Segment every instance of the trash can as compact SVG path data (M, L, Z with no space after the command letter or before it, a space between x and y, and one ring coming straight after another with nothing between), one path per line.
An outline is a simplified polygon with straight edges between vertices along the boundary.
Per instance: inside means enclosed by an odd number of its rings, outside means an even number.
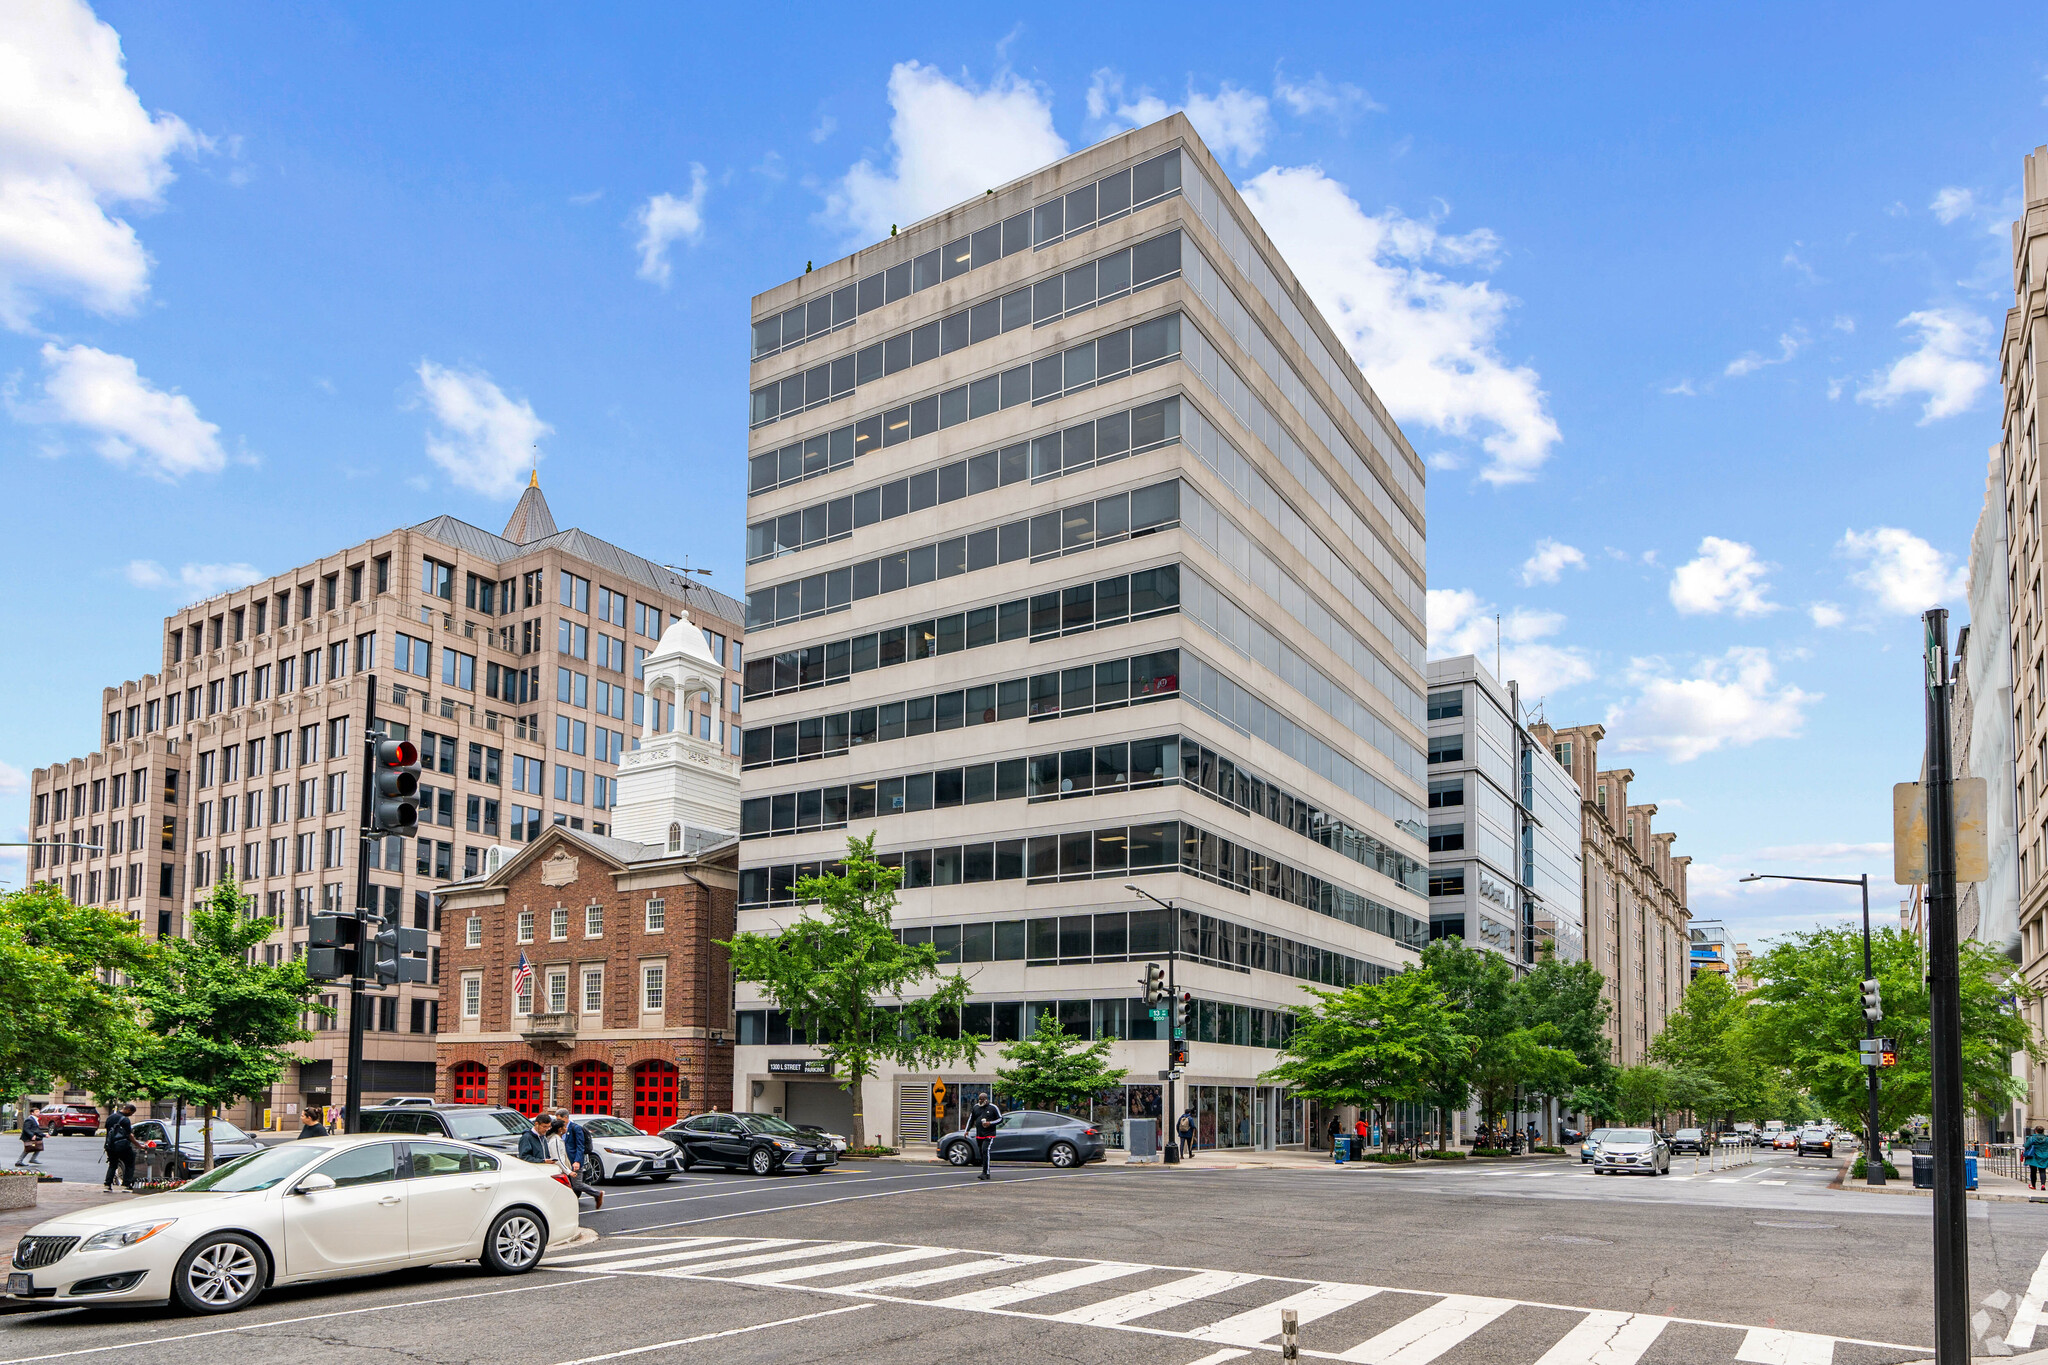
M1333 1141L1333 1158L1334 1164L1344 1164L1349 1160L1350 1145L1351 1139L1340 1136Z
M1933 1155L1916 1152L1912 1156L1912 1182L1914 1188L1932 1190L1934 1185L1933 1172Z
M1973 1191L1978 1190L1978 1157L1974 1155L1965 1156L1965 1180L1966 1190Z
M1126 1123L1125 1144L1129 1160L1134 1163L1151 1163L1160 1161L1159 1140L1159 1120L1148 1118L1131 1118Z

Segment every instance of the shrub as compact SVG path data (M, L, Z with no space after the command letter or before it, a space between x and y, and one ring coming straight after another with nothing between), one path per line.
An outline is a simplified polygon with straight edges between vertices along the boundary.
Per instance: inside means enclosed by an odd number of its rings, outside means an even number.
M1537 1145L1531 1148L1531 1152L1539 1154L1560 1155L1564 1154L1565 1149L1560 1146Z
M1424 1149L1421 1153L1422 1158L1426 1160L1453 1161L1467 1159L1467 1155L1464 1151L1450 1150Z
M1863 1180L1867 1173L1866 1156L1859 1155L1850 1168L1849 1180ZM1900 1173L1889 1159L1883 1161L1883 1169L1886 1180L1895 1180L1900 1178Z
M1411 1162L1414 1158L1406 1152L1377 1152L1364 1155L1359 1160L1393 1164Z

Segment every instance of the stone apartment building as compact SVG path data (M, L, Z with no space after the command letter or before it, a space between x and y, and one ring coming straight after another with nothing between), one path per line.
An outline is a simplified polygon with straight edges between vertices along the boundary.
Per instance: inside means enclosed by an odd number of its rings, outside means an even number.
M1580 790L1583 896L1587 957L1605 977L1615 1063L1624 1067L1645 1062L1650 1045L1680 1002L1690 974L1691 946L1686 874L1691 858L1672 854L1676 833L1653 830L1654 804L1630 804L1631 769L1600 769L1596 749L1606 731L1598 724L1557 729L1537 723L1529 729L1576 779Z
M480 872L490 845L527 845L552 826L603 837L613 826L618 771L644 729L688 729L722 747L736 747L743 616L738 602L580 529L558 530L536 480L523 494L501 536L446 516L388 533L179 611L165 620L160 670L104 690L100 747L31 775L29 877L57 882L76 901L121 909L156 937L183 933L185 911L220 877L238 879L254 910L279 922L266 961L302 952L309 915L351 903L364 844L359 836L366 706L373 674L379 723L419 745L423 758L419 838L370 845L370 893L380 910L436 931L435 894L456 878ZM369 1096L432 1090L440 987L433 982L370 994L364 1089ZM685 702L651 699L639 677L646 655L687 608L723 665L724 686ZM276 1092L241 1116L254 1121L268 1107L280 1124L301 1105L339 1103L345 1084L346 1016L308 1017L318 1035Z

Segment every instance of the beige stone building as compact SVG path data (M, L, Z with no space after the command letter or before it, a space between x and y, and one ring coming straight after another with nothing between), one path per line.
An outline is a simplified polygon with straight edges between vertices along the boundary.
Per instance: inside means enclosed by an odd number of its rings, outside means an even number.
M1581 790L1586 956L1605 976L1615 1063L1624 1067L1646 1062L1649 1047L1680 1003L1689 977L1690 943L1686 874L1691 858L1672 854L1676 833L1653 830L1656 804L1629 802L1630 769L1600 769L1596 753L1605 728L1597 724L1553 730L1544 724L1531 726L1531 734L1550 744L1557 761L1575 776Z
M311 914L352 904L357 879L364 720L373 674L378 721L420 745L423 761L419 837L370 845L369 893L381 910L435 932L437 891L455 879L482 871L491 845L525 845L552 824L604 836L612 825L619 763L649 726L688 727L728 751L736 747L743 614L737 601L576 528L560 532L535 481L499 536L447 516L389 533L174 613L164 621L160 670L104 690L101 745L90 754L33 772L28 877L56 882L76 901L121 909L156 937L183 933L185 912L221 876L237 878L257 911L280 924L264 960L300 954ZM364 1093L432 1093L439 985L432 982L370 994ZM645 657L687 607L729 677L721 695L653 711L638 677ZM345 1089L346 1015L338 1011L302 1050L305 1060L248 1119L271 1107L280 1122L302 1104L340 1104Z

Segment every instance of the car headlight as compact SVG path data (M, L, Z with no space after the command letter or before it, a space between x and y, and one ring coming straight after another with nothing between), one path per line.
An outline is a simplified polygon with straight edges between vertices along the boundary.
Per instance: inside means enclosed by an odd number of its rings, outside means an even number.
M85 1251L122 1248L134 1245L151 1237L174 1224L177 1219L167 1219L104 1230L86 1239L78 1250Z
M794 1150L798 1147L797 1143L785 1139L777 1138L772 1140L776 1147L785 1150Z

